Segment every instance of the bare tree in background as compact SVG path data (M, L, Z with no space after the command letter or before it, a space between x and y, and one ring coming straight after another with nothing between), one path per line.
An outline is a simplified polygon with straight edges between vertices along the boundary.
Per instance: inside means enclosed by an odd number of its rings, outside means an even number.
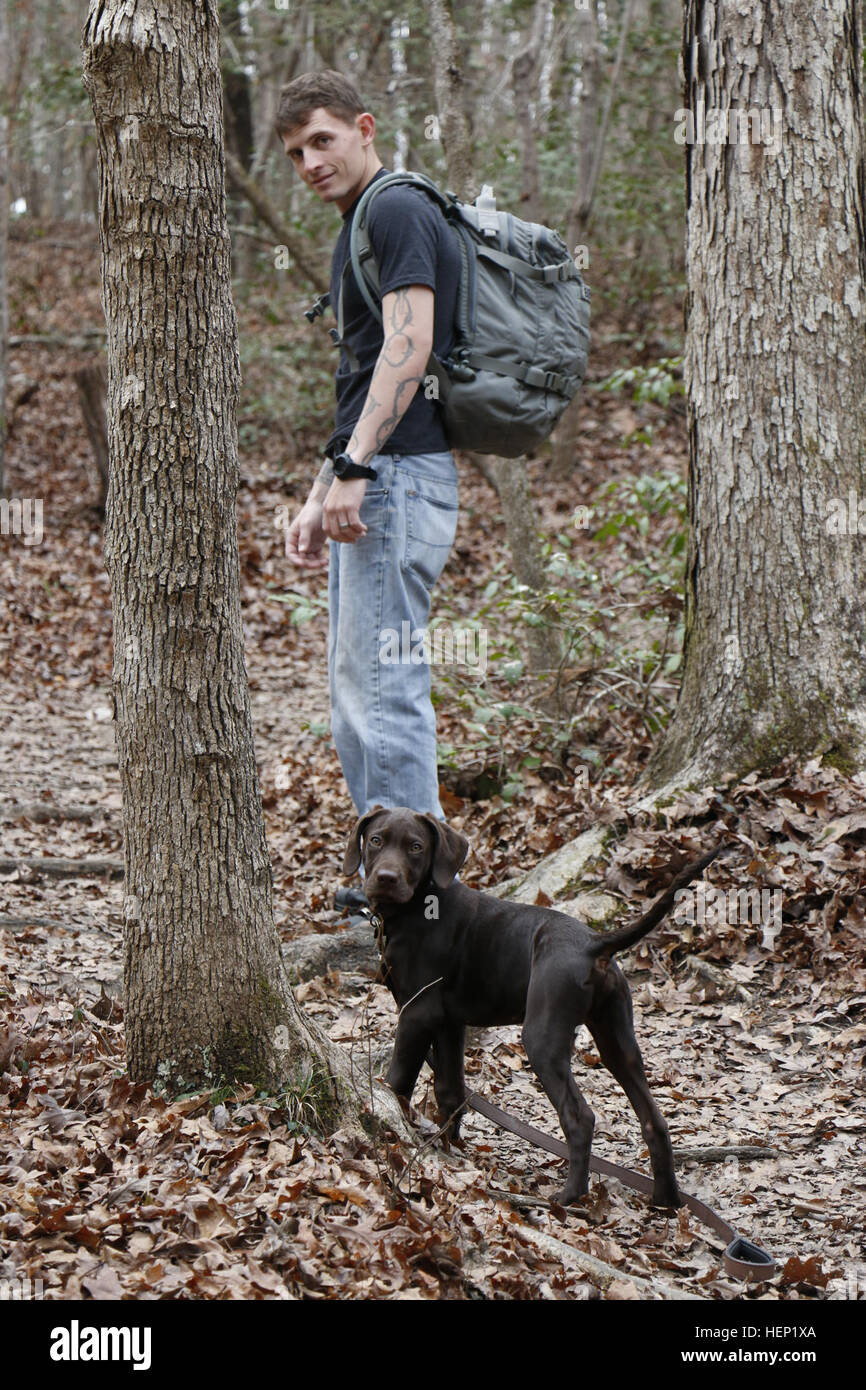
M572 248L579 242L583 227L583 213L591 183L601 112L604 48L600 35L596 0L590 0L586 6L575 10L573 20L575 46L579 59L579 90L575 103L575 122L573 150L576 177L573 197L568 211L566 227L566 243Z
M571 20L575 45L579 59L579 91L575 104L576 121L573 148L573 165L576 176L574 191L567 214L565 240L573 255L579 255L579 246L584 249L579 263L586 268L588 251L583 241L586 221L591 204L589 196L595 159L601 113L601 98L604 48L600 38L596 0L590 0L585 6L575 10ZM553 436L552 468L557 477L566 477L574 470L582 403L580 395L568 405L559 422Z
M581 61L580 92L577 103L576 184L566 220L566 241L574 255L587 252L587 239L602 170L613 103L618 92L626 45L635 14L637 0L625 0L613 70L608 82L603 105L601 99L603 45L600 38L596 0L590 0L585 8L577 10L574 18ZM565 476L574 465L581 405L579 396L566 409L554 434L553 469L558 476Z
M434 60L435 85L441 136L446 157L449 186L463 199L473 197L476 186L469 133L462 105L462 66L454 26L450 0L427 0ZM488 458L481 469L497 491L502 506L514 573L520 582L536 592L543 588L544 573L539 536L541 527L532 497L524 460ZM537 674L557 669L563 655L555 628L546 625L526 628L526 643L531 669Z
M519 128L522 152L521 214L526 220L545 222L543 207L538 162L537 135L537 109L540 79L544 57L543 44L552 8L551 0L539 0L535 7L531 29L527 43L513 59L511 75L515 114Z
M250 169L253 152L253 130L251 84L245 61L241 5L240 0L220 0L220 13L222 40L222 56L221 61L224 101L225 144L246 171Z

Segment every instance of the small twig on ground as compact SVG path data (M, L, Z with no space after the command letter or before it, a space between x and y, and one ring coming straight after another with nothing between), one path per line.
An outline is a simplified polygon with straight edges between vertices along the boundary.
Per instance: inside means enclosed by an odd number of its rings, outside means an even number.
M640 1277L623 1270L619 1270L588 1254L541 1231L519 1224L511 1227L512 1232L528 1243L534 1245L549 1258L557 1259L566 1267L586 1275L596 1284L605 1289L615 1282L630 1282L648 1298L667 1300L706 1301L696 1294L679 1289L658 1280Z
M708 1164L722 1162L731 1157L753 1160L779 1157L779 1151L774 1148L757 1145L730 1145L728 1146L688 1147L674 1148L673 1152L676 1160L681 1161L689 1160Z
M25 916L21 917L12 915L0 914L0 928L15 932L25 931L33 927L56 927L60 925L54 920L33 916Z
M0 873L11 873L23 868L46 874L53 877L73 877L108 874L112 877L122 877L124 873L124 866L121 860L105 858L77 858L73 859L55 858L38 858L24 857L14 859L0 858Z
M731 980L722 970L695 956L688 956L685 960L685 965L691 972L708 980L725 993L732 993L742 1002L749 1005L753 1004L753 998L749 991L737 982Z
M95 805L65 805L39 801L16 803L6 803L0 806L0 823L13 823L25 819L41 823L53 820L71 820L88 821L106 814L105 808Z
M540 1207L549 1210L563 1210L558 1204L547 1199L524 1193L516 1193L488 1185L485 1190L492 1199L499 1201L505 1201L519 1210L530 1210Z

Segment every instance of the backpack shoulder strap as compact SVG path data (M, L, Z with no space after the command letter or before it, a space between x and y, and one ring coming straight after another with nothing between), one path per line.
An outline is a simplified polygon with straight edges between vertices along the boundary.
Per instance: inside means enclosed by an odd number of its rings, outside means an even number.
M380 286L378 268L369 238L369 210L373 201L383 189L403 184L420 188L433 198L445 213L451 205L449 198L426 176L409 171L389 174L371 183L364 192L353 217L350 239L350 260L358 287L368 307L381 324L382 318L381 309L374 296ZM342 317L338 311L338 320Z

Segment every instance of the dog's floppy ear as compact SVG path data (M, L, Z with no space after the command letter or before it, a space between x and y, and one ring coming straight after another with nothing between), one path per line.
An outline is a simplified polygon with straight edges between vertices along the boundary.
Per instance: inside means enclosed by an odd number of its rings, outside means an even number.
M432 878L436 887L443 889L448 887L467 858L470 846L468 838L431 814L426 812L423 817L433 828L436 836L436 843L432 867Z
M344 876L350 876L358 870L361 862L361 839L372 819L383 812L385 808L377 805L358 819L350 835L344 857L342 872Z

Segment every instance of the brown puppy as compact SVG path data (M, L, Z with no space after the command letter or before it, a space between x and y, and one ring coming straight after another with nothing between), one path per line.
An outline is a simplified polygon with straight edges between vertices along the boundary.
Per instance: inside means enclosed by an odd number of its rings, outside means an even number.
M645 936L673 905L676 891L697 877L718 852L717 847L679 873L654 905L632 927L597 934L582 922L554 910L500 900L453 881L470 848L465 836L433 817L402 808L374 808L358 820L350 837L343 865L344 875L354 874L364 858L366 897L382 921L384 976L401 1010L387 1082L402 1099L409 1101L420 1069L431 1047L435 1096L452 1138L458 1134L466 1093L463 1064L465 1027L523 1023L522 1039L530 1062L558 1114L570 1153L566 1183L555 1199L565 1205L587 1192L594 1115L573 1081L571 1059L575 1030L584 1022L595 1040L603 1063L622 1086L639 1119L654 1173L653 1204L673 1207L681 1205L666 1122L651 1096L634 1032L630 990L612 955Z

